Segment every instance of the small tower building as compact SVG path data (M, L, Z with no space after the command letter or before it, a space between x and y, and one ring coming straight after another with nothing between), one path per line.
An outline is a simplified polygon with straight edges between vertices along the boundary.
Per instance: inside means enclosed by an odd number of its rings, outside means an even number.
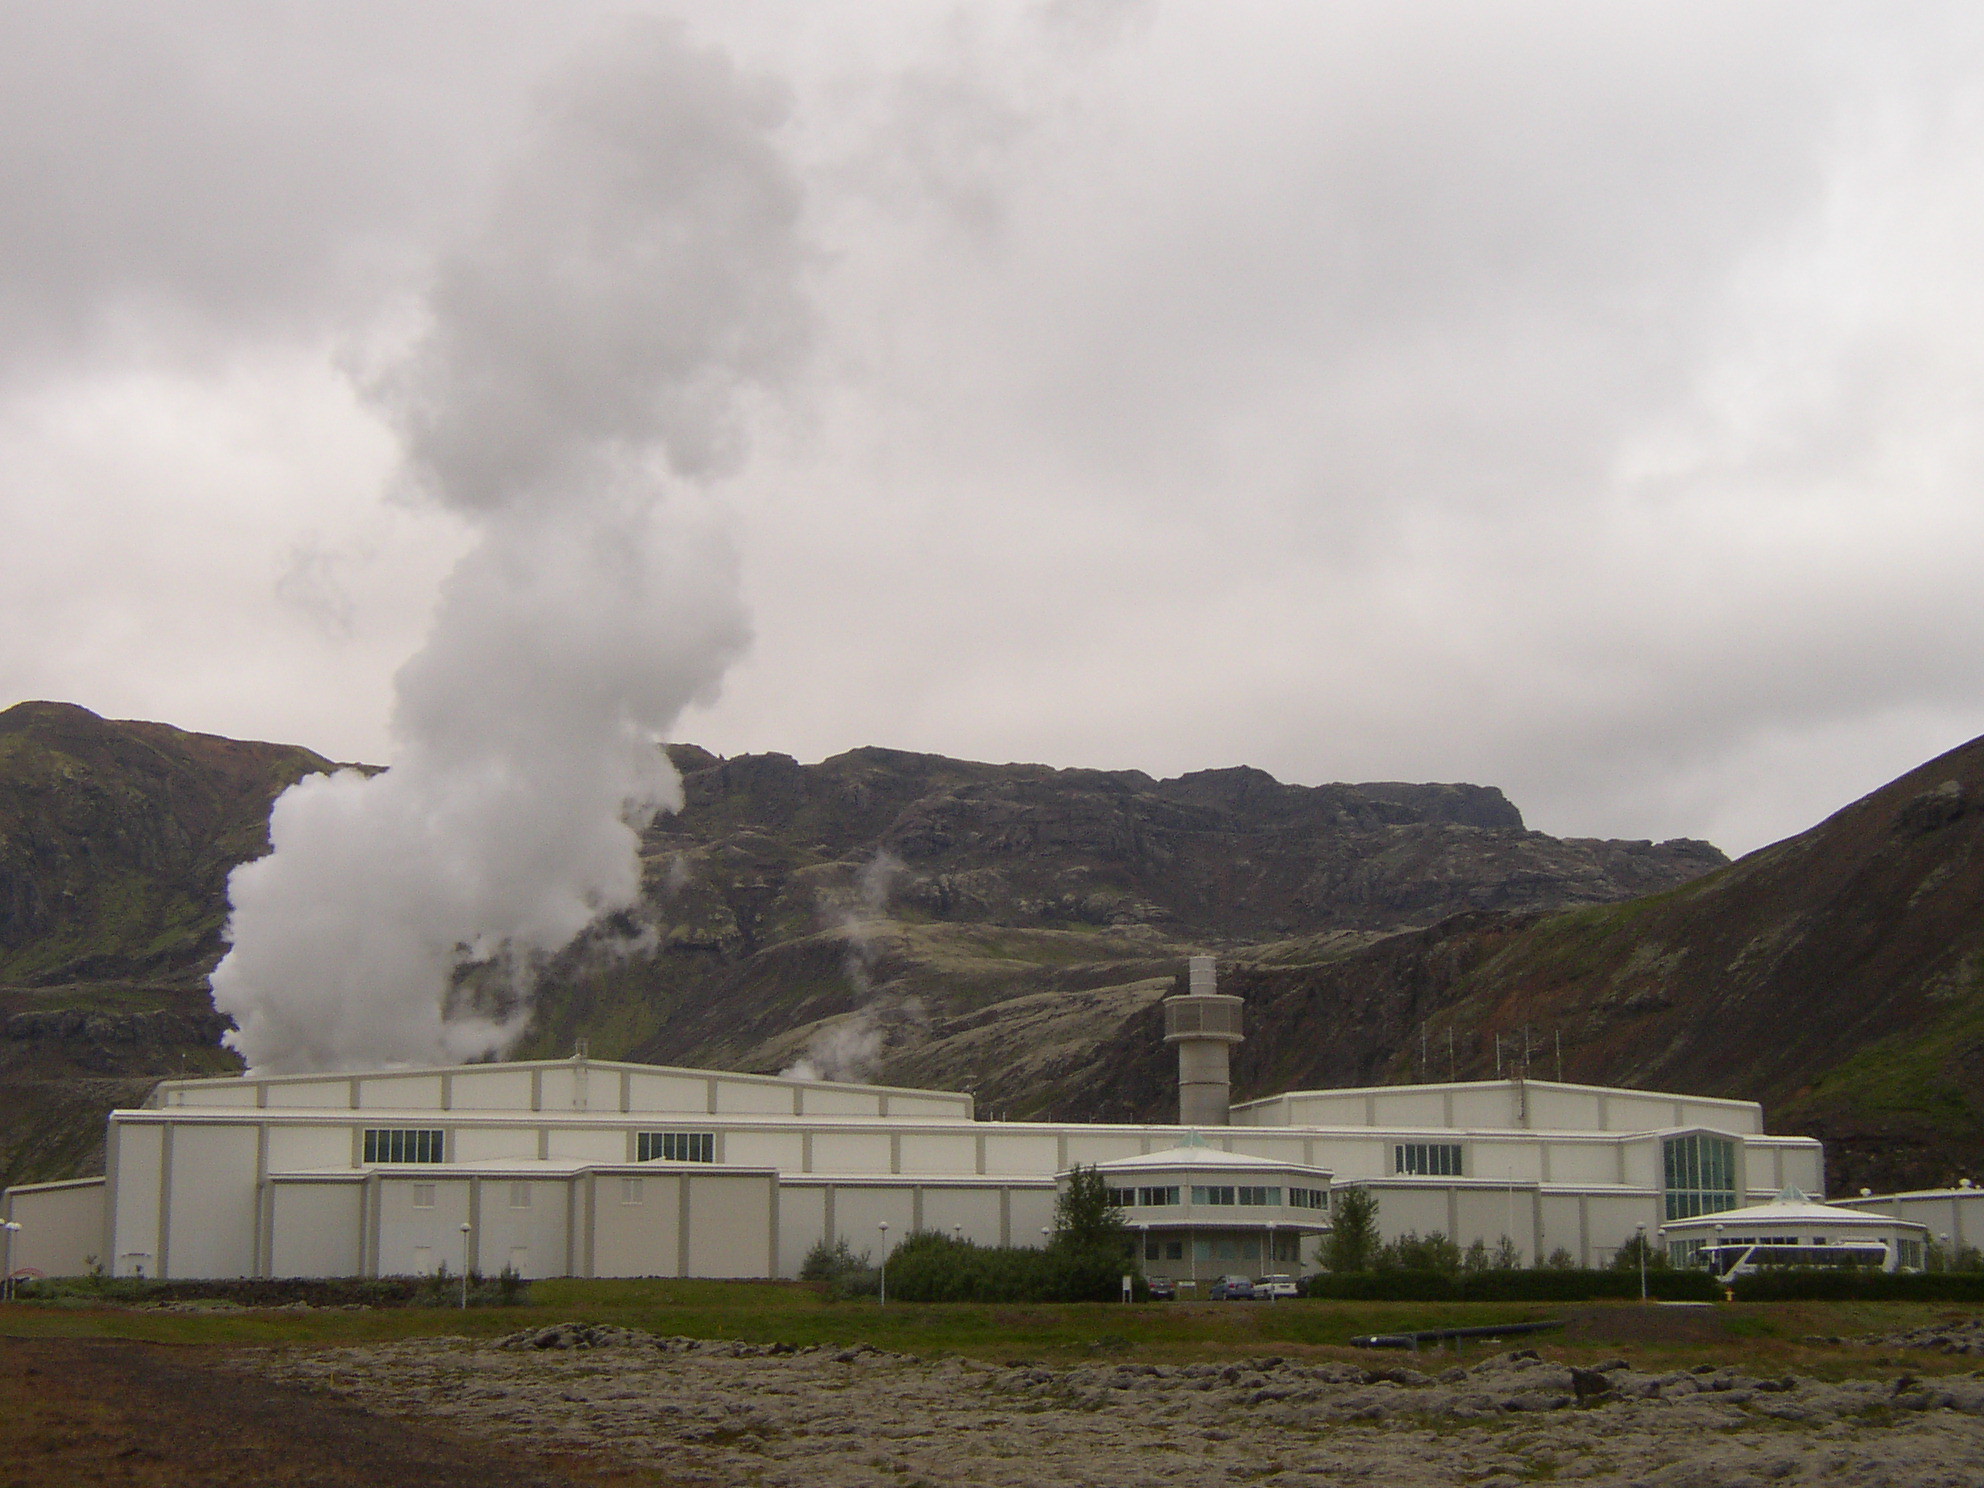
M1229 1047L1243 1040L1243 999L1216 992L1215 963L1213 956L1190 957L1188 992L1165 999L1165 1042L1177 1045L1179 1062L1180 1125L1187 1127L1224 1126L1230 1122L1230 1078Z

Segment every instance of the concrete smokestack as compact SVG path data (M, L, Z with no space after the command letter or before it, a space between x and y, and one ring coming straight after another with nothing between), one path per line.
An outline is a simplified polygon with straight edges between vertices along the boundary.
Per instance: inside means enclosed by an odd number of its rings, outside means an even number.
M1190 957L1188 992L1165 999L1165 1042L1177 1045L1179 1060L1179 1124L1187 1126L1227 1125L1230 1117L1229 1046L1242 1041L1242 998L1216 992L1214 957L1208 956Z

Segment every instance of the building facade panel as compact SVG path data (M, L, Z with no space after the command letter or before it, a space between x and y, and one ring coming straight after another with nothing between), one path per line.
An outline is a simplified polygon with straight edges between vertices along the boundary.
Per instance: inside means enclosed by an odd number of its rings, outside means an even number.
M569 1275L568 1237L575 1179L536 1179L491 1175L478 1178L474 1244L476 1268L489 1275L510 1268L527 1278Z
M186 1123L174 1130L165 1199L167 1226L158 1274L168 1277L236 1277L254 1274L259 1196L259 1129L245 1124Z
M592 1196L592 1250L590 1275L603 1277L674 1276L684 1274L680 1244L680 1203L684 1179L679 1172L655 1172L631 1176L623 1174L600 1174Z
M972 1173L975 1169L977 1145L976 1137L968 1133L925 1133L909 1131L898 1136L899 1171L905 1174L952 1175Z
M603 1164L622 1163L628 1160L625 1127L583 1127L552 1124L547 1130L546 1155L550 1158Z
M1616 1142L1555 1140L1547 1142L1542 1166L1546 1168L1548 1181L1555 1183L1611 1185L1617 1182L1619 1170L1619 1155Z
M826 1130L814 1132L812 1140L812 1166L814 1172L850 1174L886 1174L890 1172L893 1148L890 1136L882 1133Z
M102 1259L104 1239L104 1180L100 1178L29 1186L9 1190L0 1214L22 1227L0 1238L0 1257L7 1273L28 1267L53 1277L85 1275Z
M801 1088L800 1095L803 1113L810 1116L878 1117L881 1113L881 1096L864 1091L841 1089L826 1086L808 1085Z
M1002 1207L1000 1190L990 1187L941 1186L924 1189L922 1224L924 1229L958 1237L980 1245L995 1246L1001 1244L1001 1217Z
M827 1189L823 1186L782 1183L777 1192L779 1249L777 1275L788 1279L797 1277L808 1253L827 1236L826 1211Z
M121 1121L113 1118L107 1133L107 1159L111 1179L109 1201L112 1225L108 1266L117 1276L156 1276L159 1249L164 1150L168 1126L146 1121Z
M772 1131L732 1129L725 1134L725 1162L736 1165L775 1168L782 1172L798 1172L803 1170L806 1140L804 1133L796 1131Z
M845 1238L855 1253L867 1253L873 1260L880 1258L883 1242L880 1226L885 1221L889 1226L887 1244L891 1249L915 1228L916 1194L911 1186L894 1184L880 1185L849 1184L834 1186L834 1239Z
M541 1155L540 1128L534 1125L506 1123L492 1124L460 1124L453 1127L454 1161L462 1163L483 1163L537 1159Z
M684 1176L689 1213L687 1262L689 1275L716 1278L764 1278L776 1273L772 1233L776 1180L769 1175L716 1173Z
M998 1123L991 1123L985 1137L985 1172L990 1175L1033 1176L1051 1175L1061 1168L1059 1142L1054 1135L1000 1131Z
M707 1113L709 1085L705 1077L674 1074L633 1072L628 1080L630 1109L637 1112Z
M717 1112L730 1114L791 1115L794 1107L793 1090L788 1086L719 1079L716 1086Z
M267 1267L270 1276L287 1278L350 1277L362 1272L365 1184L352 1180L280 1181L271 1184L268 1195L270 1250Z
M467 1110L524 1112L531 1109L532 1078L530 1071L507 1069L497 1066L467 1067L451 1072L449 1079L450 1107Z
M405 1075L370 1075L356 1080L360 1108L376 1110L440 1110L443 1104L443 1077L437 1074L409 1074Z
M350 1165L353 1151L352 1126L349 1122L337 1124L301 1124L281 1122L269 1125L267 1163L271 1171L292 1171L323 1168L343 1168Z
M459 1276L469 1252L460 1226L470 1221L470 1178L439 1173L431 1177L405 1177L395 1174L381 1177L375 1184L372 1245L375 1273L382 1276L414 1276L435 1274L442 1266Z

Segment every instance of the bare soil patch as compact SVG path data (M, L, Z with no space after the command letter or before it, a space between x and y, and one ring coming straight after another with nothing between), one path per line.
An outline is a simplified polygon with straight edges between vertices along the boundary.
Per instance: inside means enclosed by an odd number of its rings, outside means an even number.
M510 1449L390 1418L349 1396L329 1395L225 1365L225 1352L108 1339L0 1338L0 1484L7 1488L52 1485L114 1485L118 1488L493 1488L565 1488L617 1480L533 1465ZM656 1482L646 1474L617 1482Z

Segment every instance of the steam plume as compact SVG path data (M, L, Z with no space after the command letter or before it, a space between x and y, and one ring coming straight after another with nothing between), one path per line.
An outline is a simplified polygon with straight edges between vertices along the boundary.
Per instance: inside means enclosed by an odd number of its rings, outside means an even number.
M714 526L685 507L693 485L740 459L742 398L785 377L804 343L797 185L773 143L779 96L660 25L637 28L546 97L540 128L477 237L441 266L424 341L379 395L404 437L410 477L470 522L478 540L447 582L429 639L396 678L396 763L377 777L349 771L306 779L279 798L271 820L272 853L231 875L230 951L212 976L215 1005L238 1021L230 1041L255 1068L278 1072L470 1058L502 1051L527 1023L533 970L601 915L633 904L640 888L638 834L658 810L680 806L680 783L656 744L686 705L709 697L748 638L733 561ZM457 969L470 960L505 966L514 996L476 1002L454 993Z
M921 1011L904 1001L879 995L873 978L880 951L874 925L884 914L895 878L903 871L904 864L884 848L855 875L853 901L824 906L830 923L841 932L847 944L842 970L863 1002L854 1012L818 1027L809 1038L805 1055L781 1073L788 1077L811 1080L864 1080L872 1077L887 1043L886 1017L892 1013Z

